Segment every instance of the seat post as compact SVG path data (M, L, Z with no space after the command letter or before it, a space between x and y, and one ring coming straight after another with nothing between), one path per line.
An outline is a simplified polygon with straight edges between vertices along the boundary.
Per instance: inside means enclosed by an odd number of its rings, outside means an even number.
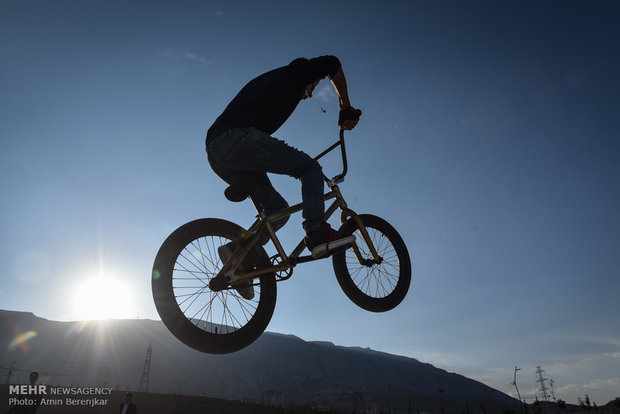
M256 210L259 215L262 213L264 213L263 211L258 204L250 194L248 197L251 201Z

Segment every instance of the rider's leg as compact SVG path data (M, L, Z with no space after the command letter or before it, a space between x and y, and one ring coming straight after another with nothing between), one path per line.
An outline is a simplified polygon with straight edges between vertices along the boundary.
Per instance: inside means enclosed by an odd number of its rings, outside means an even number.
M257 206L268 215L275 213L289 206L285 199L275 189L268 180L269 184L254 188L251 195L252 199ZM291 216L287 216L270 224L274 232L276 232L286 224L290 217ZM264 246L270 239L268 232L263 232L260 242ZM258 220L254 223L257 224Z
M272 173L289 175L302 181L302 192L304 227L307 233L318 229L324 221L324 205L323 194L324 186L322 170L318 163L306 154L281 141L253 128L231 130L215 138L210 142L208 152L211 165L215 172L226 181L230 183L232 179L237 180L250 173ZM275 213L279 208L274 211L267 211L276 206L279 195L270 184L268 188L258 191L254 198L260 205L264 207L267 214Z
M324 221L324 205L323 192L324 186L322 170L318 162L302 152L281 141L253 128L231 130L211 140L208 149L209 160L216 173L226 180L219 172L228 171L285 174L300 179L302 183L302 191L304 226L307 235L306 240L306 245L311 252L313 257L320 257L329 253L335 248L352 244L355 236L343 236L338 232L331 229Z

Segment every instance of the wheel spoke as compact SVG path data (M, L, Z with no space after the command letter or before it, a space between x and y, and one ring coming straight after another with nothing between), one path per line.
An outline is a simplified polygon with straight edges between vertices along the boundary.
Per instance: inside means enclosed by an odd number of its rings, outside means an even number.
M354 253L350 250L345 251L345 263L348 270L350 278L361 292L370 297L377 298L383 298L391 294L396 287L399 279L401 270L398 259L398 253L390 240L381 230L368 226L366 228L370 239L377 253L382 259L382 263L376 263L369 267L361 264ZM362 257L366 260L373 260L373 256L370 251L370 247L365 243L360 231L356 231L357 246Z
M257 291L254 300L244 300L235 289L228 289L217 292L210 291L209 282L219 271L223 265L218 253L218 248L231 240L224 237L214 235L200 237L189 243L180 253L174 266L172 281L176 300L185 317L198 327L212 334L229 334L245 326L253 317L257 311L260 298L260 283L253 283L254 287Z

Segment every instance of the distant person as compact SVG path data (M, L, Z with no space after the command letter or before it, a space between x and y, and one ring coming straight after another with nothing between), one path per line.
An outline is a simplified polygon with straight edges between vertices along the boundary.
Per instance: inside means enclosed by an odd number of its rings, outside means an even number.
M132 393L128 392L125 396L125 402L121 403L120 406L120 414L136 414L137 412L137 408L136 404L131 401L133 397Z
M29 395L29 399L34 399L35 403L31 405L15 405L9 408L9 414L35 414L37 411L41 403L42 395L38 394L38 393ZM38 384L39 376L39 372L31 372L29 376L30 385L34 386Z
M328 76L339 98L340 110L338 123L342 129L351 130L357 125L361 112L350 105L346 81L339 59L333 56L323 56L310 59L298 58L288 64L265 73L247 83L224 110L207 132L206 147L209 163L216 174L230 185L250 185L250 198L268 215L289 206L272 185L266 173L284 174L301 180L305 237L306 246L314 258L327 255L334 249L352 244L355 236L344 236L331 228L324 220L324 186L322 169L318 162L306 154L271 136L291 115L301 100L312 97L312 92L320 80ZM224 264L237 246L230 243L219 247L218 252ZM253 286L247 284L236 289L244 299L252 299L254 295ZM272 224L275 231L281 228L287 221L288 217ZM262 244L268 243L268 239L263 239Z

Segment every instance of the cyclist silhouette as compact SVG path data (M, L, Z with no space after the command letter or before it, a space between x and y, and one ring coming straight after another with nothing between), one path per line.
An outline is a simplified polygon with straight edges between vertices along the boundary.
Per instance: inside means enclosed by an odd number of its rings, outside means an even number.
M245 187L254 203L268 215L287 207L289 203L275 190L266 173L284 174L302 180L303 226L306 233L305 243L312 256L316 258L327 255L334 249L352 244L355 240L354 236L344 236L334 230L325 222L324 185L322 169L318 162L303 152L272 136L291 115L301 100L311 97L314 89L320 80L328 76L339 98L340 111L338 123L342 129L350 130L356 126L361 112L350 105L346 80L339 60L334 56L322 56L311 59L298 58L286 65L258 76L245 85L207 131L206 148L209 163L216 174L230 185ZM235 247L230 243L219 248L218 252L224 264L231 255ZM254 295L253 287L248 284L237 289L244 298L251 299ZM287 222L287 217L272 224L275 232ZM267 235L261 241L264 245L269 239Z

